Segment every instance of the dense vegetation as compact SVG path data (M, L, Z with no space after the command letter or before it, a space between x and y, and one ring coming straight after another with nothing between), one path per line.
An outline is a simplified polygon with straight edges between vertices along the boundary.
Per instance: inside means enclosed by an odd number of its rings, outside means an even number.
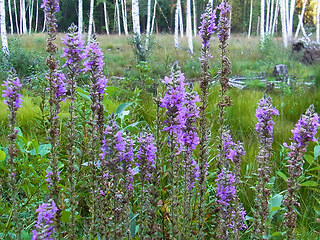
M316 112L319 108L319 66L305 66L299 63L299 57L283 49L270 39L261 47L258 40L247 43L243 36L233 36L228 47L228 24L220 25L217 31L227 37L210 39L212 32L202 26L202 37L195 41L195 54L191 57L183 49L173 49L171 35L158 35L153 40L153 46L146 62L137 62L128 38L115 36L98 36L99 44L94 40L84 45L73 26L67 36L57 36L58 49L52 44L46 49L45 35L34 35L11 38L10 58L2 57L3 99L8 102L0 104L1 139L0 164L0 237L6 239L31 239L32 234L41 240L44 234L53 234L54 238L77 239L93 238L132 239L154 238L209 239L315 239L319 239L320 198L318 189L320 148L314 137L318 119L312 108L306 110L312 103ZM292 81L290 86L283 84L269 93L273 100L263 97L267 82L249 81L245 90L228 87L230 75L228 61L221 61L221 55L230 58L233 75L240 75L248 78L265 75L269 81L274 80L271 73L275 64L284 63L288 65ZM297 167L303 171L298 174L289 167L297 153ZM292 198L301 204L294 209L287 203ZM297 224L293 227L287 219L297 216ZM269 192L266 199L260 196L261 192ZM270 169L261 177L261 168ZM220 23L228 20L221 13ZM43 60L49 55L46 68ZM269 145L264 140L274 138ZM50 28L51 37L57 34ZM262 155L266 161L261 166ZM263 148L270 156L263 155ZM306 149L309 139L311 145ZM22 108L19 100L22 96ZM17 77L22 81L22 88ZM312 82L311 86L303 83Z

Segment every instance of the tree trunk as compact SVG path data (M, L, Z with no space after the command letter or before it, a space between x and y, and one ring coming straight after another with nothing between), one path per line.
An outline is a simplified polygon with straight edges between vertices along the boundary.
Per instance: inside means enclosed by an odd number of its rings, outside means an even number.
M174 39L174 43L176 48L180 48L178 36L179 26L179 10L177 5L175 12L175 26Z
M78 15L79 13L78 18L78 30L79 34L82 34L83 30L83 0L78 0Z
M197 21L196 6L196 0L193 0L193 26L194 36L196 36L198 31L197 30Z
M267 0L267 11L266 22L265 27L266 25L265 32L267 35L269 32L269 25L270 13L270 9L271 5L270 4L270 0Z
M90 0L90 7L89 18L88 33L88 42L89 42L92 36L93 21L94 5L94 0Z
M18 20L17 9L16 4L16 0L14 0L14 5L15 19L16 25L17 33L20 34L20 30Z
M157 0L155 0L154 4L153 15L151 27L151 29L150 33L152 34L154 29L154 25L156 13Z
M116 20L118 29L119 37L121 34L121 28L120 15L119 4L118 0L116 0L116 4L115 9L117 19Z
M12 1L8 0L8 8L9 12L10 26L10 31L12 35L14 31L13 21L12 16L11 6L11 2Z
M147 7L147 20L146 35L146 39L145 46L146 50L148 50L149 42L150 35L151 21L151 0L148 0Z
M27 28L26 13L25 0L22 0L22 15L21 13L22 17L22 20L23 34L26 34L27 32Z
M287 31L288 33L288 39L290 40L292 39L293 31L293 19L295 7L296 0L291 0L290 10L289 23Z
M139 9L139 1L137 0L132 0L132 11L133 27L133 33L140 38L141 33L140 30L140 26Z
M317 16L316 27L316 38L317 42L320 42L320 31L319 27L320 23L320 0L318 0L317 3L317 13L316 18Z
M299 21L295 35L295 38L297 38L299 34L300 30L300 29L303 25L303 20L305 12L307 0L301 0L303 1L303 5L301 13L298 17L299 19Z
M128 35L127 18L126 13L126 1L122 0L121 1L121 6L122 14L123 22L123 26L125 34L126 35Z
M285 47L289 46L288 45L287 31L287 27L286 10L286 0L280 0L280 4L281 18L282 31L282 35L284 46Z
M105 26L107 35L109 35L109 27L108 16L106 8L106 2L103 2L104 10L104 14Z
M274 16L272 27L272 29L271 34L273 35L275 31L277 22L278 22L279 10L279 4L280 6L279 0L277 0L276 3L275 11Z
M42 33L45 31L46 27L46 15L44 12L44 19L43 26Z
M188 46L188 50L190 54L193 54L193 46L192 31L191 14L191 0L187 0L187 14L186 12L187 18L187 29L186 33L187 31Z
M182 38L184 35L183 19L182 10L181 4L181 0L177 0L177 5L179 13L179 18L180 34Z
M250 7L250 16L249 25L248 34L248 38L250 38L252 25L252 21L253 7L253 0L251 0Z
M261 0L261 11L260 26L260 40L262 44L264 41L264 32L265 34L264 30L265 24L264 18L265 20L265 0Z
M5 13L5 0L0 0L0 21L1 37L2 49L3 53L7 56L9 56L9 52L7 38L6 30Z
M35 33L37 33L38 25L38 14L39 16L38 12L39 8L38 10L38 0L36 2L36 13L35 28Z
M270 9L271 13L270 13L269 28L268 26L269 32L267 33L271 34L272 30L273 23L274 9L274 0L272 0L271 3L271 11Z
M31 4L29 6L29 34L31 34L32 26L33 14L34 0L31 0Z

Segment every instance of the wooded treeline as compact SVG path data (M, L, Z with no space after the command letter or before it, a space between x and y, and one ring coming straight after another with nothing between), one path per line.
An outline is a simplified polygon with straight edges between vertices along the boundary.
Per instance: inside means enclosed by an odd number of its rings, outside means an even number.
M175 23L175 14L177 5L181 4L180 9L182 13L182 25L186 32L187 20L187 2L190 1L191 5L191 19L193 27L192 31L194 32L194 26L198 27L201 13L203 12L208 2L212 2L214 8L221 2L216 0L211 1L205 0L140 0L139 4L140 24L141 32L146 32L148 23L152 20L153 15L155 10L153 31L158 33L163 32L170 33L174 33ZM90 3L93 2L93 31L98 33L125 34L133 30L132 15L132 0L97 0L93 1L89 0L82 0L83 24L84 31L88 32L90 9ZM42 0L5 0L6 25L8 33L17 33L19 34L44 31L44 13L40 7ZM232 32L243 33L248 33L250 22L251 4L252 6L252 15L251 30L250 34L255 34L261 30L259 27L261 12L261 0L231 0L232 10ZM71 23L79 24L79 0L60 0L60 10L57 14L58 19L59 31L65 32ZM317 0L306 0L305 21L307 27L314 28L312 15L315 8L314 4ZM303 5L303 0L296 0L295 13L293 23L296 27L299 22L298 14L302 11ZM266 12L271 3L275 12L276 5L280 5L279 0L265 0ZM280 13L279 15L278 22L275 27L275 33L281 33ZM150 18L148 20L148 11ZM265 18L268 18L266 13Z

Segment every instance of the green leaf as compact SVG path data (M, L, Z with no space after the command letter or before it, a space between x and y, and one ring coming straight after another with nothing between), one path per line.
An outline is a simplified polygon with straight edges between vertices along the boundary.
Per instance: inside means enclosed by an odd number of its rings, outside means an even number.
M286 181L287 181L288 177L283 173L281 171L277 171L276 174Z
M77 90L76 90L79 95L84 98L90 101L91 100L89 92L79 87L77 87Z
M32 239L32 235L27 232L26 230L22 230L21 233L21 239L24 240L31 240Z
M270 210L271 212L279 210L283 209L282 208L278 206L274 206L276 207L272 207Z
M272 235L272 237L278 236L282 236L283 234L283 232L273 232Z
M129 103L123 103L118 106L115 112L116 114L121 115L122 115L127 108L133 103L131 102L127 102Z
M51 148L51 144L43 144L39 146L38 150L38 154L42 157L43 157L49 153L50 153Z
M4 161L6 156L5 152L1 150L0 151L0 161Z
M70 211L66 210L64 211L62 211L61 217L61 221L64 223L66 223L70 222L70 217L72 213Z
M313 156L312 156L308 154L309 155L305 155L304 157L309 164L311 165L312 164L314 160Z
M309 169L309 171L313 171L320 170L320 166L319 166Z
M311 187L309 186L313 187L318 186L318 183L314 181L308 181L301 183L300 186L301 186Z
M316 159L320 154L320 145L316 145L314 148L314 158Z

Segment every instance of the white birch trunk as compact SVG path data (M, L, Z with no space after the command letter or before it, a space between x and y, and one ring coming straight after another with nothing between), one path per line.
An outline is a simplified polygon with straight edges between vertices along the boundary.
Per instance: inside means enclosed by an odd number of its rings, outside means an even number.
M20 16L19 20L20 30L20 34L24 33L23 32L23 29L22 24L23 26L22 19L22 10L23 12L22 5L22 1L24 0L20 0L19 8L20 6L19 15L20 13L19 18Z
M27 32L27 28L26 13L25 0L22 0L22 20L23 30L23 34L26 34Z
M303 20L305 12L307 0L301 0L303 1L303 5L301 13L298 17L299 18L299 22L296 30L295 37L296 38L298 37L301 27L303 27Z
M146 36L145 49L148 50L149 42L150 35L151 21L151 0L148 0L147 9L147 21L146 32Z
M9 56L9 52L7 38L6 28L5 17L5 0L0 0L0 20L1 38L2 50L5 55L8 56Z
M14 30L14 28L12 16L11 6L11 2L12 1L8 0L8 8L9 12L10 26L10 33L13 34Z
M35 33L37 33L38 25L38 14L39 16L38 11L39 9L38 8L39 4L38 6L38 0L36 2L36 12L35 27Z
M319 30L320 22L320 0L318 0L317 3L317 11L316 18L317 16L316 25L316 41L319 42L320 42L320 28Z
M123 26L125 34L126 35L128 35L127 21L126 12L126 4L124 0L121 0L121 6L122 14L123 22Z
M270 4L270 0L267 0L267 11L266 22L265 27L266 25L265 31L267 35L269 32L269 26L270 12L270 6L271 8Z
M106 2L103 2L104 11L104 15L105 25L107 35L109 35L109 24L107 11L106 6Z
M196 6L196 0L191 1L193 2L193 26L194 36L196 37L198 31L197 30L197 21Z
M140 30L140 26L139 9L139 1L137 0L132 0L132 11L133 27L133 32L139 39L141 34Z
M18 34L20 34L20 30L18 21L18 17L16 4L16 0L14 0L14 9L15 15L16 29Z
M193 54L193 47L192 30L191 13L191 0L187 0L187 11L186 15L187 19L187 27L186 25L187 30L186 33L187 31L188 46L188 50L190 54Z
M155 0L154 4L153 15L152 21L150 34L152 34L154 29L154 25L156 13L157 0Z
M261 10L260 25L260 39L263 44L264 41L264 34L265 20L264 22L265 16L265 0L261 0Z
M273 21L271 34L273 35L275 31L278 20L279 12L279 4L280 6L279 0L277 0L276 3L274 17Z
M119 4L118 0L116 0L116 4L115 8L116 14L117 19L116 20L118 29L119 37L121 34L121 28L120 15Z
M79 34L82 34L83 30L83 0L78 0L78 30Z
M284 42L284 47L287 47L288 45L287 31L287 27L286 10L286 0L280 0L280 4L281 18L282 32L283 44Z
M252 25L252 21L253 9L253 0L251 0L250 7L250 12L249 25L248 34L248 38L250 38Z
M288 36L288 27L290 24L290 13L289 4L289 0L285 0L285 6L284 4L285 11L286 27L286 31Z
M184 35L184 31L183 20L182 9L181 4L181 0L177 0L177 5L179 13L179 20L180 34L182 38Z
M174 39L174 43L176 48L180 48L178 35L179 27L179 11L178 7L176 7L175 14L175 26Z
M294 12L295 8L296 0L291 0L290 11L290 20L288 28L288 38L291 39L293 34L293 20Z
M34 4L34 0L31 0L31 5L29 7L29 34L31 34L32 27L33 13Z
M94 0L90 0L90 4L89 19L88 34L88 42L89 42L92 36L93 21L94 5Z
M209 0L209 3L213 9L213 0Z
M46 15L44 12L44 19L43 26L42 33L45 31L46 27Z
M268 33L271 34L272 30L273 23L274 9L274 0L272 0L271 3L270 16L269 25L268 29L269 29Z

